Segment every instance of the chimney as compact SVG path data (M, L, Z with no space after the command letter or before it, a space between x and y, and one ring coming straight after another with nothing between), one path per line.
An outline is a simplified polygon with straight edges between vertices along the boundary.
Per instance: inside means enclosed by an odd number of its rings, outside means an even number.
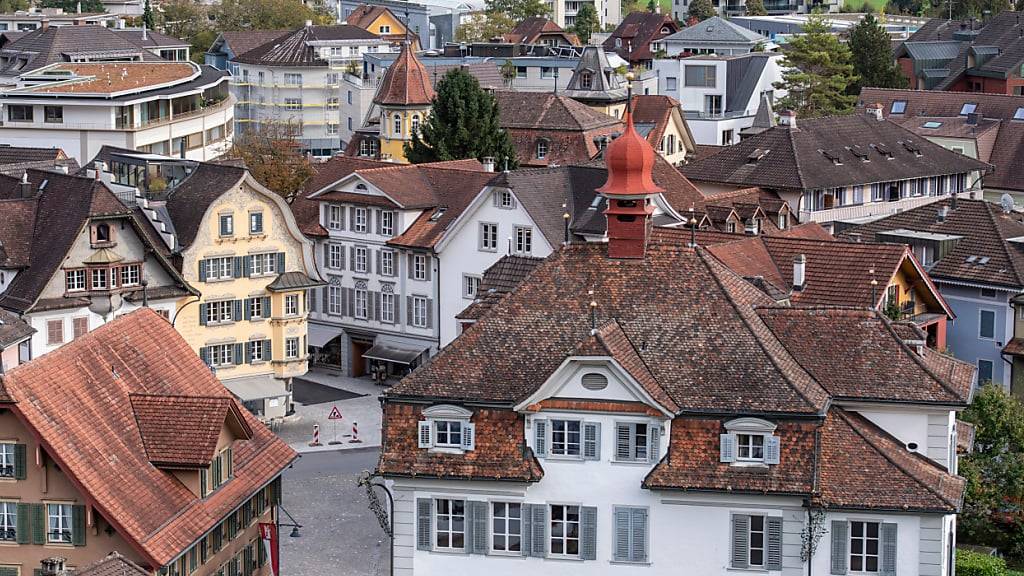
M31 184L28 179L28 175L26 170L23 175L20 185L21 189L21 197L25 199L30 199L34 197L34 192Z
M48 29L50 24L50 20L47 18L43 18L41 21L40 25L40 29L42 30L46 30Z
M779 125L786 127L792 130L797 128L796 112L792 110L785 110L779 113Z
M884 120L883 107L881 103L877 103L867 106L866 111L867 116L879 121Z
M145 23L143 23L142 30L142 39L143 41L147 40L147 27Z
M310 28L313 24L312 20L306 20L305 23L305 27Z
M661 6L660 2L655 2L655 14L661 14Z
M486 172L495 172L495 161L494 157L484 157L482 163Z
M951 193L951 198L949 206L950 210L956 210L957 208L957 204L958 196L956 192Z
M966 124L970 126L977 126L979 119L979 114L976 112L972 112L967 114L966 120Z
M949 208L947 206L943 206L937 210L937 215L936 222L940 223L945 222L948 212Z
M61 557L52 557L41 560L41 576L59 576L66 574L65 567L66 559Z
M793 291L801 291L804 289L806 281L806 264L807 260L805 254L801 254L794 257L793 266Z

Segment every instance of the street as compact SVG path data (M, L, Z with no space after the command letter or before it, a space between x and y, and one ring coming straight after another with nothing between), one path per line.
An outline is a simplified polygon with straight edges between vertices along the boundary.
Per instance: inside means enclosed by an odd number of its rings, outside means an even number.
M290 576L376 576L387 574L388 544L385 534L368 508L365 489L355 485L362 470L372 470L376 465L380 450L373 448L364 450L326 451L303 454L284 475L283 507L302 527L298 538L289 537L290 527L281 528L281 573ZM281 523L289 522L287 515L281 513Z

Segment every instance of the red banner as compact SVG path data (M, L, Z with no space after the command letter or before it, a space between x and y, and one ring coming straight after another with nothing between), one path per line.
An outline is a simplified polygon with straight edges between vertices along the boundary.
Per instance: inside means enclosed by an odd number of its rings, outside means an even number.
M273 576L279 576L279 560L278 553L279 549L278 540L278 529L275 523L259 523L259 529L261 538L264 548L266 557L269 559Z

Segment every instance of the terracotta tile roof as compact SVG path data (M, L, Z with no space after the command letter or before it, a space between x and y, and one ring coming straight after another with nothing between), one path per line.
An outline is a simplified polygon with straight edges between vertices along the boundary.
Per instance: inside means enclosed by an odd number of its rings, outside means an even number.
M951 381L931 369L933 365L904 343L893 330L888 320L875 311L861 308L816 307L797 308L779 307L767 308L757 308L757 314L802 367L835 398L876 400L966 406L971 394L970 380ZM841 359L821 347L820 342L851 342L843 348ZM942 355L936 352L922 351L926 354Z
M639 124L654 124L653 128L646 134L646 139L653 147L657 148L672 117L672 112L680 107L679 101L669 96L661 95L633 95L632 110L634 121Z
M379 17L385 14L391 14L395 21L399 21L387 7L364 4L362 4L353 9L345 20L346 24L357 26L362 29L369 30L369 26L373 24Z
M483 272L478 290L476 300L455 317L460 320L475 320L480 318L502 298L517 287L530 272L543 262L542 258L514 255L505 255Z
M501 90L495 92L500 114L499 123L503 129L532 129L550 131L584 131L611 126L622 129L622 121L597 111L568 97L546 92L532 92Z
M668 393L653 375L634 345L629 339L618 322L613 318L597 329L595 333L586 340L592 341L596 348L595 353L582 355L594 355L609 356L618 362L644 389L656 402L670 412L675 412L680 408Z
M650 44L654 41L679 31L680 27L669 14L661 14L649 12L632 12L626 16L603 44L603 50L610 52L614 52L624 59L633 63L654 58L650 48ZM622 40L618 47L616 40Z
M422 405L391 402L385 405L385 422L383 448L378 466L378 472L390 476L441 478L449 480L502 480L524 482L537 482L543 477L543 470L523 439L524 418L512 411L481 408L475 409L471 421L476 427L475 449L464 454L448 454L432 452L417 447L417 424L421 419Z
M1015 355L1024 355L1024 338L1012 338L1002 350L1002 354Z
M3 380L8 393L16 402L14 410L41 439L46 451L87 499L152 566L163 566L176 557L265 484L274 479L296 457L292 450L242 408L165 319L145 308L116 319L38 359L10 370ZM252 439L234 441L234 478L204 500L196 497L174 475L150 464L132 406L131 394L170 395L219 398L232 403L252 432Z
M549 398L527 406L524 410L528 412L557 411L562 412L567 411L616 413L629 414L643 414L656 417L663 417L664 413L643 402L583 400L556 398Z
M960 511L965 485L964 479L950 474L928 458L907 449L904 444L859 414L836 408L832 408L821 432L820 493L816 499L819 504L832 508L908 511L955 512Z
M373 100L375 104L387 106L400 106L427 105L433 101L435 94L430 75L417 57L408 43L405 43L397 59L388 68L381 80Z
M29 266L35 219L35 212L38 204L35 199L22 199L8 194L5 199L0 200L0 212L3 216L0 220L0 265L4 268L20 268ZM3 176L0 180L0 188L13 189L18 189L20 179Z
M303 189L296 197L290 206L301 231L308 236L326 236L327 232L320 223L319 208L319 201L308 196L345 178L357 169L388 166L389 163L363 158L354 157L345 155L333 157L326 162L313 164L314 174L303 184Z
M59 64L46 70L69 72L81 79L58 83L49 83L20 90L16 93L77 94L116 94L124 91L149 89L170 83L183 82L199 75L201 70L197 64L174 62L108 62L104 63L69 63Z
M893 122L875 120L862 115L798 119L796 130L780 125L748 138L709 157L683 166L681 171L693 180L727 183L737 185L802 190L870 183L989 170L989 165L948 150L921 137ZM870 161L864 162L846 147L859 145ZM892 159L888 158L875 146L881 146L892 154ZM826 156L826 152L840 159L837 165ZM905 144L917 149L920 153L909 150Z
M159 467L203 468L209 466L213 457L221 431L229 417L240 423L244 421L236 412L234 400L223 396L199 396L128 393L137 426L149 461ZM248 434L251 438L251 429Z
M503 35L504 41L512 43L529 44L538 44L544 36L562 36L568 44L579 45L579 41L575 34L567 32L553 21L547 18L539 16L533 16L525 19L518 23L511 32Z
M917 208L908 210L859 226L844 230L840 236L849 239L873 240L885 232L902 229L961 237L950 250L929 269L929 275L935 279L948 279L1019 288L1024 287L1024 245L1008 240L1024 236L1024 221L1019 213L1002 213L1000 206L986 201L959 198L955 210L951 209L951 199L946 199ZM948 209L946 217L940 223L937 213L944 208Z
M114 551L104 558L98 561L73 571L75 576L146 576L150 573L126 558L119 553Z
M6 310L0 309L0 350L4 349L29 337L37 331L15 314Z

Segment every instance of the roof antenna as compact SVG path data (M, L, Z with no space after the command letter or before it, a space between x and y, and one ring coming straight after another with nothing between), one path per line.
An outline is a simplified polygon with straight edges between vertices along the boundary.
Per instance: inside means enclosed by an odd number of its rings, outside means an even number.
M691 238L690 242L689 247L695 249L697 246L695 235L697 223L697 221L695 217L694 206L692 202L689 211L689 218L687 223L689 224L691 232Z
M564 245L569 245L569 231L570 215L567 210L567 206L564 202L562 205L563 210L564 230Z
M871 301L871 308L875 309L877 302L877 288L878 282L874 276L875 272L874 268L869 269L869 274L871 278L870 282L872 294Z
M589 290L588 295L592 299L589 303L590 313L591 328L590 335L596 335L597 332L596 327L596 311L598 304L593 298L594 292L593 290Z

